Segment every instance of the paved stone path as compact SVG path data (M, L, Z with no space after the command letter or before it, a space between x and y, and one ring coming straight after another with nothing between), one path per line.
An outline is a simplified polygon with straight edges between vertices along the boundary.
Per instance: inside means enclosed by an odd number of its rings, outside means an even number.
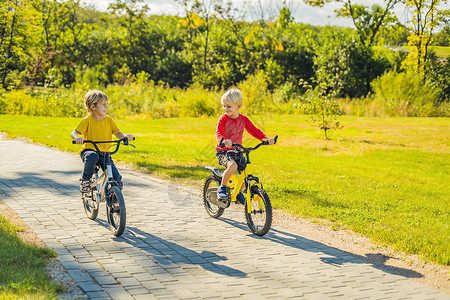
M78 189L78 181L82 164L78 156L15 140L0 140L1 171L0 176L0 199L13 209L49 247L57 251L62 265L90 299L280 299L292 298L317 299L450 299L447 295L376 267L360 259L339 250L294 234L282 228L274 228L262 238L251 235L245 223L242 206L236 205L226 211L222 218L216 220L207 216L198 193L192 193L176 186L120 167L125 184L124 193L127 210L127 229L121 237L116 238L111 235L106 220L104 202L96 220L92 221L85 216Z

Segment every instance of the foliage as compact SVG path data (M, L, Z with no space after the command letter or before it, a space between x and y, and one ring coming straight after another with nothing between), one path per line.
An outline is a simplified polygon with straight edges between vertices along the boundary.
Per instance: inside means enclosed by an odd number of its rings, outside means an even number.
M273 108L273 104L270 96L267 90L267 80L264 72L260 71L260 72L256 74L251 76L246 80L238 85L244 97L243 111L249 114L258 114L269 111Z
M343 3L343 5L335 11L338 17L350 17L352 20L358 34L361 45L366 46L372 46L380 30L393 24L398 21L394 14L391 12L394 6L405 1L406 0L384 0L385 8L380 5L373 5L369 10L369 6L352 4L351 0L305 0L309 5L322 7L326 3L334 2Z
M412 10L412 26L409 27L411 33L407 40L409 40L408 45L413 46L414 50L408 56L407 60L405 60L405 68L411 68L416 71L422 72L424 75L426 63L429 58L428 48L431 44L433 37L433 31L436 27L438 25L439 17L438 5L447 3L447 0L407 0L406 3L408 8Z
M331 31L340 31L341 36L332 43L345 52L349 47L340 44L340 37L347 42L355 30L343 30L333 27L322 28L294 22L289 9L283 6L273 21L262 18L254 22L244 21L243 10L231 2L180 0L186 10L183 18L175 16L148 16L148 7L139 1L114 1L105 13L81 6L77 0L52 1L46 0L31 0L16 2L9 0L2 4L5 10L10 12L2 20L4 28L13 28L12 32L4 31L1 55L11 55L11 60L6 59L8 66L0 64L0 74L5 79L4 88L11 89L24 85L55 87L72 87L76 89L96 87L103 88L110 84L129 84L132 77L142 72L149 74L148 79L156 83L165 82L171 87L186 88L196 83L208 89L228 89L263 71L269 92L289 83L297 93L304 93L317 76L315 67L328 59L326 45L313 42L319 35L326 36ZM351 84L341 93L350 96L367 94L368 89L360 89L357 85ZM16 19L17 26L11 27L15 2L22 8ZM367 73L359 73L360 81L370 82L373 76ZM9 52L7 36L11 32L13 37L14 51ZM351 61L343 61L339 68L351 69ZM359 58L373 60L370 50ZM384 72L388 65L378 64L384 69L374 75Z
M339 97L357 97L365 95L370 91L370 84L372 80L380 75L389 67L389 63L387 59L383 57L374 57L372 49L360 45L352 35L346 35L344 31L323 31L318 42L317 57L315 61L316 76L319 78L327 78L327 84L335 93Z
M28 48L39 45L41 30L39 16L34 13L33 4L33 0L16 1L18 0L8 0L0 2L0 82L2 87L6 89L10 86L15 87L19 85L16 81L21 79L22 73L25 69L27 65L27 60L30 53L27 53Z
M408 37L409 33L407 27L399 22L388 25L380 29L379 33L376 37L376 44L380 46L388 45L389 46L403 46L407 45L408 41Z
M341 115L338 103L334 96L335 96L335 92L326 84L329 80L325 77L320 80L318 87L306 94L306 103L301 106L305 114L310 115L310 120L313 126L319 127L320 130L323 130L325 139L329 139L328 131L330 130L343 128L337 118Z
M352 5L350 1L345 2L343 7L338 11L337 16L342 17L351 17L356 28L361 44L367 46L372 46L376 36L381 28L388 26L395 23L397 19L391 11L395 5L402 1L398 0L386 0L386 8L382 9L381 5L373 5L370 12L367 6L361 5Z
M431 60L427 68L428 72L428 79L433 85L438 87L442 89L442 93L436 102L441 103L445 102L450 104L450 54L445 61L446 62L442 62L437 60Z
M428 80L423 84L423 75L413 72L408 72L398 73L391 71L378 78L372 83L374 92L373 96L373 100L384 113L389 116L415 117L420 116L439 116L444 113L440 107L439 100L443 92L441 88Z

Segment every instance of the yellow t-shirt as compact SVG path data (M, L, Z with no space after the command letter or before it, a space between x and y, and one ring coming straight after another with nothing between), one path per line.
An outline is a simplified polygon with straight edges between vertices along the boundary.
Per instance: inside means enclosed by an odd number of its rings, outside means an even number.
M114 121L110 116L106 115L105 119L102 121L97 120L91 116L87 116L82 119L76 128L76 130L82 134L84 139L88 140L97 141L107 141L112 140L112 135L116 133L119 129ZM110 143L102 143L96 145L101 151L105 152L110 145ZM80 154L84 149L89 149L96 150L93 144L89 143L85 143L80 150Z

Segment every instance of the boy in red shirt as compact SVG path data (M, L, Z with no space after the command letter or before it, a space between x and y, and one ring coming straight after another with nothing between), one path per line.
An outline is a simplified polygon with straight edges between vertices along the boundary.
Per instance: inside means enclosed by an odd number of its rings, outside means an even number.
M243 131L245 129L254 137L260 140L267 139L270 146L274 144L274 138L268 138L261 130L254 126L250 120L244 115L239 113L239 111L242 106L243 100L243 96L240 90L235 88L229 90L222 96L221 101L225 113L219 118L216 133L217 142L219 143L223 136L225 147L216 146L216 155L220 165L227 167L223 174L222 181L217 194L219 199L227 199L227 192L226 185L234 172L244 170L246 166L245 161L241 161L239 157L235 157L232 153L227 153L228 150L233 150L232 143L237 143L242 144ZM241 191L237 196L238 201L243 204L245 203L245 197Z

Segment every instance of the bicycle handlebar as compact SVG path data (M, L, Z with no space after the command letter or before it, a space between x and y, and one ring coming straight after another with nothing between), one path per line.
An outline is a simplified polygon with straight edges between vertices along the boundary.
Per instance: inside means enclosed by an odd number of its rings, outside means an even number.
M256 147L251 147L247 148L237 143L232 143L232 146L235 147L236 152L240 150L236 149L239 147L240 148L244 151L242 152L247 152L247 153L257 149L261 146L264 145L269 145L268 141L262 141L262 142L255 146ZM223 147L226 145L223 143L224 137L222 137L219 143L219 147ZM278 139L278 135L277 134L274 138L274 144L276 144Z
M134 145L128 143L128 137L125 137L118 140L112 141L100 141L84 140L83 143L91 143L95 147L96 151L103 154L107 153L110 155L117 153L120 143L123 142L123 145L130 145L134 147ZM99 150L99 149L97 145L101 143L116 143L116 148L113 152L109 152L105 151L105 152ZM72 144L76 144L76 140L72 140ZM136 140L134 136L132 140ZM112 146L111 144L110 148Z

